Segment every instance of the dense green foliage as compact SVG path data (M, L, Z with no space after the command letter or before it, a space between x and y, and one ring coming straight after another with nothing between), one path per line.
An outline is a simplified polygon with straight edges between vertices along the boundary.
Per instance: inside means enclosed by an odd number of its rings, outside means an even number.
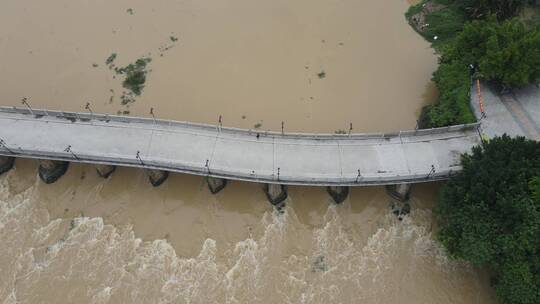
M540 303L540 143L519 138L511 138L505 136L491 140L482 147L474 148L472 154L463 156L462 161L463 171L451 179L443 189L436 210L440 226L438 237L452 257L468 261L479 266L486 266L491 270L496 291L503 303L518 304Z
M436 104L425 107L420 119L420 126L423 128L440 127L445 126L475 122L475 118L469 106L470 77L469 68L465 65L458 61L441 62L438 70L434 72L433 79L439 92L439 99Z
M465 25L462 31L443 55L454 60L458 60L466 64L473 64L478 67L482 77L509 87L519 87L535 81L540 75L540 28L532 31L527 31L522 23L516 19L499 22L493 18L482 20L475 20Z

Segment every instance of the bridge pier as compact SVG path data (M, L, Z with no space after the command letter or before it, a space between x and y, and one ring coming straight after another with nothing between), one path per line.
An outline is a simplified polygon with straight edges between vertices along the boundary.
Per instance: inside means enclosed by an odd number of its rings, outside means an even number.
M4 156L0 156L0 175L10 170L14 165L15 158L13 157Z
M226 179L211 177L207 177L207 184L209 189L212 194L216 194L219 192L224 189L227 184L227 180Z
M153 169L145 169L151 184L155 187L160 186L168 177L170 172L166 171L159 170Z
M98 165L96 165L96 170L99 176L104 178L108 178L116 169L116 166L100 164Z
M283 207L284 207L284 202L287 198L288 197L287 190L285 185L277 184L265 184L264 187L264 191L270 203L279 209Z
M52 160L39 160L39 166L38 173L43 182L47 184L51 184L55 182L62 176L65 174L69 166L69 162Z
M327 186L327 191L332 198L336 204L341 204L347 197L349 193L349 187L343 186Z
M388 185L385 187L387 192L389 196L401 202L404 202L408 200L410 195L412 184L396 184L392 185Z

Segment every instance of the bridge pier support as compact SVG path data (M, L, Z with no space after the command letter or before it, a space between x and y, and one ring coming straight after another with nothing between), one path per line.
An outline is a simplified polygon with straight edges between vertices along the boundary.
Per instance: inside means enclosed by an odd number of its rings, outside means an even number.
M100 164L96 166L96 170L99 176L104 178L108 178L116 169L116 166Z
M288 198L287 190L285 185L277 184L265 184L264 186L264 190L267 197L271 204L280 209L285 206L284 205L284 201Z
M145 169L151 184L155 187L159 186L167 179L169 175L168 171L157 170L153 169Z
M388 185L386 186L386 190L389 196L401 202L409 201L408 200L410 195L412 184L397 184L393 185Z
M0 156L0 175L10 170L14 165L15 158L13 157L4 156Z
M62 176L65 174L69 166L69 162L62 161L48 160L39 160L39 166L38 173L43 182L47 184L51 184L55 182Z
M226 179L211 177L207 177L207 184L209 189L212 194L216 194L219 192L224 189L227 184L227 180Z
M347 197L349 193L349 187L345 186L327 186L327 191L332 198L336 204L341 204Z

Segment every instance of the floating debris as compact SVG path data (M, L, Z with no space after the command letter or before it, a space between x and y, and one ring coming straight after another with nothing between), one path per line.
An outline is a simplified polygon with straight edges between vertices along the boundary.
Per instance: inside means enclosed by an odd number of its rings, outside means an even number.
M126 75L126 77L123 82L123 87L131 91L135 96L139 96L142 92L146 79L147 72L146 68L148 63L151 62L151 58L141 58L134 63L122 68L115 68L115 73Z
M328 269L328 267L325 261L325 256L323 256L321 255L316 258L313 265L313 272L322 271L322 272L326 272Z
M133 93L131 92L123 92L123 93L120 97L121 101L121 105L127 105L131 103L135 102L135 97Z
M110 65L113 64L114 60L117 58L117 54L116 53L112 53L106 60L105 63L106 65Z
M393 201L389 203L389 206L393 213L397 216L398 220L402 221L404 217L410 213L411 209L410 203L406 202L405 203L397 202Z

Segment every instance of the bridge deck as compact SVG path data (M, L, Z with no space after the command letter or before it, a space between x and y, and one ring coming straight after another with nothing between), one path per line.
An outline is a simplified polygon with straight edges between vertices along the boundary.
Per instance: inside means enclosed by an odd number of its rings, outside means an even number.
M360 134L344 135L322 134L283 134L272 132L259 132L259 139L256 131L224 128L208 125L129 117L36 110L32 114L26 109L0 107L0 138L5 142L5 146L0 146L0 155L12 155L30 158L64 160L86 163L97 163L149 168L247 181L302 185L380 185L407 182L419 182L445 178L459 170L459 156L481 142L475 124L438 129L411 131L389 134ZM73 153L65 151L69 145ZM140 160L135 156L139 150Z

